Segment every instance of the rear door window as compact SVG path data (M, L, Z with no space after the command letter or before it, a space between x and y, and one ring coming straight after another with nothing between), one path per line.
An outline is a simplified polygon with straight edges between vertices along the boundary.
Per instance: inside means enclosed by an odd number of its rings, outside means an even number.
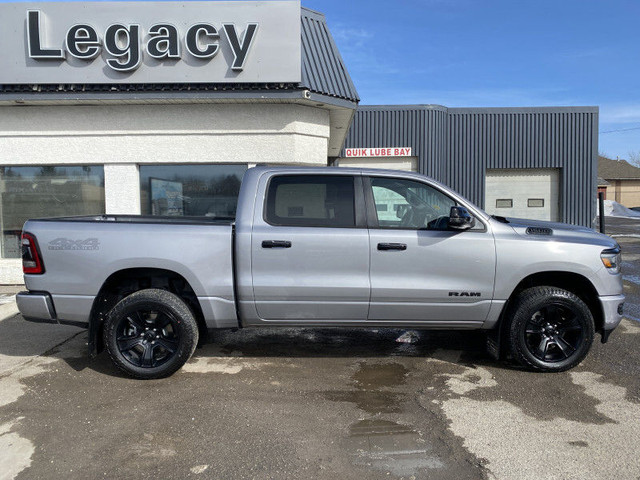
M353 176L337 175L283 175L273 177L270 182L268 188L265 219L270 225L285 226L334 227L355 227L355 197L354 180Z

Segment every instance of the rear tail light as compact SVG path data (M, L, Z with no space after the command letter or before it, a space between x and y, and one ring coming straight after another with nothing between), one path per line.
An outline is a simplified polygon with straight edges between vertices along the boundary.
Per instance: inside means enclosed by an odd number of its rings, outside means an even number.
M37 243L35 237L29 233L22 233L22 257L23 273L28 274L40 274L44 273L44 266L41 259Z

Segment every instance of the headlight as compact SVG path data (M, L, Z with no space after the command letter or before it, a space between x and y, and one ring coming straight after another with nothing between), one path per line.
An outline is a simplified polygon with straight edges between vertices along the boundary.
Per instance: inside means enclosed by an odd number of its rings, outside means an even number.
M606 269L612 274L616 274L620 272L621 256L621 250L619 246L615 248L608 249L601 251L601 260Z

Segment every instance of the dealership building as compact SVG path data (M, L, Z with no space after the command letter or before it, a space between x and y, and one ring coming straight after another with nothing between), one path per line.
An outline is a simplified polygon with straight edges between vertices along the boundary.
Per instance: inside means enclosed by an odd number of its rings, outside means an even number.
M26 218L107 213L225 217L234 214L237 194L244 170L254 165L362 166L414 170L436 178L494 214L557 220L591 226L595 215L598 109L594 107L522 108L450 108L434 105L360 106L357 92L323 15L289 1L267 2L162 2L152 4L138 2L0 3L0 125L0 283L21 283L20 232Z

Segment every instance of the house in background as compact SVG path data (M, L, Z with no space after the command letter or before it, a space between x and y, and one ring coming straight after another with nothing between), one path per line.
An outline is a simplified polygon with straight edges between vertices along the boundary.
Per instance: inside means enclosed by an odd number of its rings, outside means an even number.
M603 193L604 195L604 199L607 199L607 187L611 184L599 176L597 179L597 190L598 194Z
M598 191L604 191L606 199L615 201L629 208L640 206L640 168L633 166L624 160L614 160L600 155L598 165ZM603 179L606 183L600 183Z

